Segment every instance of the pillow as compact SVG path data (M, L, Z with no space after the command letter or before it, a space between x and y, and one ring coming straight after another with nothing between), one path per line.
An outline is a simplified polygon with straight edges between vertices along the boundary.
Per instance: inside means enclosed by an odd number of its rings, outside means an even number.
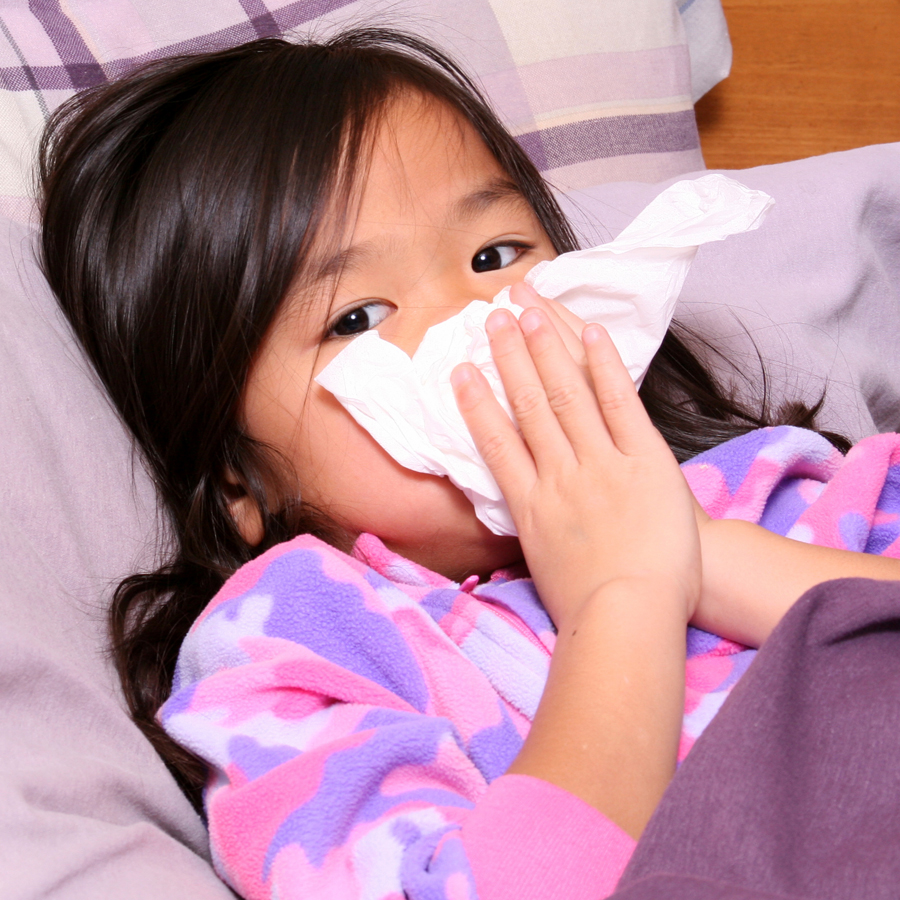
M727 74L731 53L719 0L681 0L691 47L674 0L616 0L522 4L506 0L411 0L398 3L236 0L120 0L29 3L25 0L6 0L0 7L0 192L0 212L28 215L20 199L30 195L33 146L49 113L75 91L115 77L150 59L229 46L261 36L323 34L362 22L392 25L420 33L440 44L476 74L506 123L554 182L563 189L621 180L656 181L703 166L691 101ZM692 71L702 86L692 90Z
M712 354L707 361L741 395L751 401L759 397L762 386L760 359L765 361L769 398L773 406L796 399L813 405L825 394L819 425L838 431L854 441L878 431L900 431L900 367L896 359L900 334L900 143L879 145L774 165L724 173L755 189L765 190L776 203L759 230L701 246L681 293L674 317L692 327L737 365L739 373ZM670 181L660 184L609 184L570 193L564 200L565 209L585 246L605 241L620 231Z
M32 232L17 223L0 225L0 285L3 307L0 358L2 508L0 512L0 746L0 862L4 897L139 898L159 897L224 898L231 896L208 867L205 829L146 740L124 712L116 677L105 655L105 610L113 581L154 557L155 507L152 490L139 465L133 472L129 441L86 366L32 258Z
M75 90L121 73L143 60L173 53L223 46L292 29L320 32L369 19L373 4L320 0L287 3L274 0L67 0L2 0L0 11L0 284L3 314L0 330L0 466L3 472L0 511L0 760L0 860L4 897L129 898L188 897L196 899L232 897L210 868L203 825L125 712L118 683L106 656L105 610L111 590L121 577L154 562L158 553L155 500L147 476L131 453L129 440L84 362L33 260L30 190L33 145L49 112ZM383 6L376 19L435 36L475 70L524 144L564 187L625 177L651 181L702 166L692 112L685 35L673 0L547 0L524 7L509 0L420 0Z

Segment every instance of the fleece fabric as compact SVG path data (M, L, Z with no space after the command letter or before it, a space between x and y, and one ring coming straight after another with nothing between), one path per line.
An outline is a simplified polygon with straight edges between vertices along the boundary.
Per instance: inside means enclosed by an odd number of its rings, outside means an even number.
M613 822L566 791L532 777L504 774L521 747L543 692L555 638L552 624L525 572L501 571L484 584L456 584L389 552L377 538L363 534L349 556L306 534L274 548L236 572L197 621L182 647L171 698L159 713L169 734L208 761L211 773L205 800L215 865L222 878L245 898L330 898L378 900L549 900L595 900L612 893L635 845ZM707 452L682 467L693 491L711 516L747 519L796 540L900 558L900 436L867 437L844 457L818 434L783 426L757 431ZM749 665L756 652L691 627L687 635L686 704L679 758L683 759Z

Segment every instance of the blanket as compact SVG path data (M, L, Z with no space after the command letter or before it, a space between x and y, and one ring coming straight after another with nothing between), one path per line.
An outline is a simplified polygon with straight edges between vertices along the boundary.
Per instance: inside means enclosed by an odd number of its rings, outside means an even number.
M612 892L635 846L627 834L577 798L538 779L504 774L523 743L543 689L555 639L552 625L525 573L497 572L486 584L455 584L391 553L373 536L363 535L349 556L305 535L276 547L238 571L197 620L183 646L171 698L160 712L168 733L209 762L211 775L205 799L215 864L223 879L245 898L497 898L598 898ZM712 516L746 519L798 540L900 557L900 436L880 435L863 440L845 458L818 434L782 426L754 432L705 453L683 467L700 502ZM689 628L686 705L680 755L683 759L753 659L755 651Z
M614 896L615 900L848 900L888 900L897 896L900 879L900 804L900 666L900 583L841 578L812 588L789 610L679 772L648 825Z

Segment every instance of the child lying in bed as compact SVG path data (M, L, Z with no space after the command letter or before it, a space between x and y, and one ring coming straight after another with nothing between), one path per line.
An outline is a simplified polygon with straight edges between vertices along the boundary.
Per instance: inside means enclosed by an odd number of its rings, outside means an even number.
M528 873L553 867L560 897L598 897L610 892L677 764L743 669L758 646L801 592L821 580L848 575L900 579L900 452L894 435L864 440L845 459L825 437L779 424L812 423L812 411L792 408L789 420L743 409L723 393L672 329L638 393L602 327L583 325L518 281L536 263L573 248L572 234L538 173L455 66L426 44L394 33L357 30L319 46L262 41L215 54L163 61L73 101L56 116L43 142L43 262L49 281L122 416L146 455L172 525L175 545L166 565L121 584L110 612L118 664L133 715L190 792L206 787L205 805L218 872L244 897L524 897L536 893ZM492 352L522 432L515 430L478 371L464 364L452 376L460 409L511 510L519 538L494 536L450 482L396 465L313 378L351 337L372 328L411 354L428 327L511 283L521 320L499 309L487 320ZM690 631L686 716L685 629L689 622L729 640Z

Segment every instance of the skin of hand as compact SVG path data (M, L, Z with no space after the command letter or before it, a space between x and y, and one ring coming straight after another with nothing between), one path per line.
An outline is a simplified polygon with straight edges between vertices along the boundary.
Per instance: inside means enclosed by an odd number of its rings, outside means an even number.
M494 311L487 321L493 356L521 431L516 430L477 369L465 363L452 373L457 402L476 443L509 504L529 569L559 633L547 685L528 739L510 771L545 778L588 801L635 837L640 833L673 774L683 713L685 626L694 613L701 585L700 545L692 497L673 455L646 415L633 384L606 331L596 324L583 328L582 354L590 383L561 336L556 319L536 302L517 320L505 310Z
M611 340L601 327L589 327L584 333L585 355L594 390L590 389L547 314L533 307L517 323L510 313L497 310L486 322L493 356L521 431L520 437L475 368L465 364L456 370L454 381L461 412L510 507L529 568L546 608L561 631L570 615L605 581L646 574L682 580L685 597L691 598L690 614L699 588L699 546L692 496L669 448L649 420Z

